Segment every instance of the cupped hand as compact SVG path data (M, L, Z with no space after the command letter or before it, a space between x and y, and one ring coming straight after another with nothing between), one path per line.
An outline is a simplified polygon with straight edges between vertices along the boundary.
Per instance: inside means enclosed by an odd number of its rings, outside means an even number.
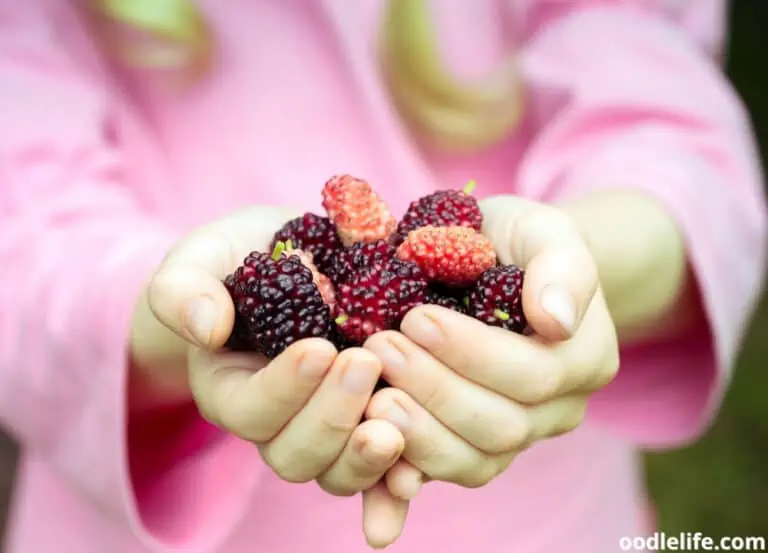
M467 487L483 486L506 469L517 454L538 441L574 430L582 422L590 395L612 381L618 369L618 348L616 332L599 285L596 266L583 239L567 215L555 208L513 197L502 196L483 201L484 233L493 241L502 263L524 267L523 308L533 334L524 336L491 326L439 306L423 306L408 313L399 332L386 332L371 337L365 345L383 364L383 376L392 386L376 393L367 407L368 418L392 422L405 435L404 457L385 475L389 490L398 497L413 498L425 480L441 480Z
M374 486L399 457L404 447L403 436L396 426L384 420L361 421L381 371L381 363L371 352L356 347L339 354L330 342L314 338L298 341L270 362L260 355L222 350L233 328L234 306L221 280L239 265L251 250L265 251L274 233L291 215L285 212L267 208L250 208L195 231L173 248L148 286L148 302L152 312L162 324L189 343L187 352L189 388L202 416L223 429L257 445L262 457L281 479L291 482L315 481L332 495L349 496L364 490L364 522L371 541L388 541L390 534L398 534L407 512L407 503Z

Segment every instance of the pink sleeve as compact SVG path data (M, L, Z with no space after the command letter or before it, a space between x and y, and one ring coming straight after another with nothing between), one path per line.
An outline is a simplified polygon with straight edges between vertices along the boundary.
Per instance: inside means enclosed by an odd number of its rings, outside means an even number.
M532 37L523 60L527 80L532 84L530 114L539 131L523 165L519 185L524 195L555 201L606 187L632 187L658 198L676 219L687 241L687 249L706 316L699 329L678 340L624 349L618 378L594 398L590 410L591 419L623 437L646 447L671 447L696 439L707 427L716 412L759 291L766 254L766 209L758 157L748 117L736 94L706 51L717 52L715 37L724 22L696 15L692 1L685 17L699 24L696 31L647 7L655 2L582 2L555 0L546 3L572 8L548 19ZM699 7L714 14L713 1L701 2Z
M137 427L136 439L129 440L126 405L127 343L130 321L140 289L176 237L176 231L147 209L122 180L119 144L109 143L104 132L110 108L107 96L69 65L30 2L16 4L19 8L0 8L0 220L0 423L20 439L26 452L47 459L78 493L134 533L156 552L183 546L185 551L205 551L235 525L249 498L255 465L251 448L231 439L206 440L207 448L199 446L210 431L192 411L182 425L188 432L164 436L164 441L152 443L147 432Z

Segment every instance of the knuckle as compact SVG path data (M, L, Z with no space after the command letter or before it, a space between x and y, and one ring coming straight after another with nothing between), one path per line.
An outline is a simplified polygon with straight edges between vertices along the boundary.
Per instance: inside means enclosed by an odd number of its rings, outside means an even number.
M595 391L599 390L605 387L609 384L614 380L618 371L610 366L605 366L602 370L598 372L597 376L592 388Z
M522 449L528 443L532 428L527 416L520 416L518 420L512 421L502 426L500 431L495 432L487 450L488 453L497 454Z
M533 236L540 235L546 230L550 230L566 231L570 232L575 230L576 226L572 218L567 215L561 210L552 208L545 206L538 206L522 213L516 220L514 224L514 229L522 239L527 239Z
M453 465L449 463L435 463L434 466L424 464L415 460L414 459L414 464L425 467L424 473L428 475L431 480L451 483L464 486L461 483L465 477L463 468L457 468Z
M525 251L525 247L527 243L527 238L531 233L532 219L530 211L515 218L512 223L508 228L508 238L509 242L512 246L513 251L519 252L519 256L526 257Z
M357 453L351 454L355 457L349 462L350 468L349 470L352 478L357 481L368 480L373 479L384 474L391 464L394 454L383 450L376 453L374 458L367 458L361 453Z
M305 398L300 397L296 388L277 385L272 385L267 380L269 374L265 373L264 388L267 402L274 405L274 411L279 411L285 409L293 410L297 406L302 404Z
M391 330L381 330L383 331L376 332L367 338L363 345L366 350L370 346L387 346L391 342L395 342L401 338L398 331Z
M216 426L222 426L221 422L218 417L215 409L211 405L198 403L197 408L200 415L204 420Z
M408 459L414 466L433 466L440 470L440 468L447 468L446 475L454 464L452 459L447 457L441 453L437 440L429 440L419 439L418 447L414 447Z
M600 364L600 360L595 358L592 348L586 347L575 347L568 352L564 363L564 371L567 375L568 384L563 391L570 392L589 388L596 377L596 369Z
M422 394L423 407L428 411L432 413L437 413L442 412L446 404L446 395L445 386L441 379L433 379L425 385L425 388Z
M309 474L306 472L291 466L290 464L286 466L282 466L278 468L273 468L279 478L288 483L297 483L297 484L309 482L313 480L313 475Z
M231 401L230 394L225 394L224 397L220 397L221 401L213 402L217 405L216 412L218 416L219 425L242 439L258 444L268 441L272 436L266 433L254 419L250 410L235 402Z
M582 423L585 416L586 406L586 402L580 402L578 406L574 406L561 420L554 434L555 436L571 432L577 429Z
M559 363L554 366L539 378L534 379L532 383L525 393L525 401L531 403L535 404L544 402L555 397L562 388L565 380L564 376L564 372Z
M289 483L307 483L314 479L315 475L311 468L299 460L303 457L297 454L282 456L284 455L278 455L270 448L264 448L262 451L262 457L266 464L271 467L274 473L282 480Z
M221 425L226 429L237 436L242 439L258 445L267 442L271 436L264 434L249 420L238 410L232 409L226 409L220 416Z
M352 433L359 423L356 420L333 417L321 417L318 422L321 434L325 436L346 436Z
M485 458L480 462L469 468L460 472L457 476L455 483L463 487L472 489L484 486L494 479L498 474L498 468L494 462L489 458Z
M540 209L528 209L515 219L513 227L513 231L519 236L529 236L532 232L536 232L541 227L546 224L545 218L550 216Z
M603 360L599 363L595 371L595 375L589 387L590 391L596 391L602 389L614 380L618 373L620 363L619 358L618 348L611 348L604 356Z
M316 480L319 487L323 490L331 495L339 497L349 497L357 494L359 490L351 487L342 485L336 477L328 476L321 476Z
M318 484L329 493L336 496L351 496L370 486L382 476L386 469L368 463L358 456L354 458L342 459L336 466L318 479Z

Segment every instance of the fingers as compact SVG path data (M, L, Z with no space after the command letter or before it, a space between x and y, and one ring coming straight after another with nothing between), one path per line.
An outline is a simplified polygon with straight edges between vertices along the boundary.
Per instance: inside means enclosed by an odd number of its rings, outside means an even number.
M385 379L394 387L403 390L451 431L484 452L497 453L517 448L527 439L528 424L524 408L510 400L460 376L398 332L381 332L366 340L365 348L372 350L382 362Z
M561 360L567 379L568 386L563 386L565 392L582 393L591 393L603 388L614 379L619 369L620 360L618 340L615 327L607 308L603 294L599 291L586 313L578 334L574 339L552 345L552 352Z
M386 473L385 480L388 490L396 497L406 500L411 500L416 497L425 481L425 475L417 468L404 459L399 459Z
M224 219L200 228L174 247L165 260L149 285L148 295L150 307L156 318L167 327L195 345L209 349L217 349L225 343L231 333L234 317L234 307L222 281L244 258L252 250L264 251L268 246L273 234L288 217L288 213L280 210L260 208L246 208Z
M325 378L309 401L275 438L261 448L261 455L283 480L294 482L308 482L326 471L341 453L354 430L358 426L381 371L381 363L371 353L359 348L351 348L339 354Z
M380 549L388 546L395 542L400 536L404 527L408 512L409 503L392 495L383 483L378 483L374 487L363 492L362 496L363 502L363 530L367 543L373 548Z
M484 485L497 475L500 469L495 458L485 454L448 429L404 392L395 388L389 388L379 391L371 400L366 413L369 418L386 420L397 426L405 438L404 458L432 479L445 481L472 488Z
M257 443L263 443L273 438L305 405L318 387L336 358L336 350L329 342L319 339L306 339L293 344L269 364L261 356L239 353L212 354L194 347L190 348L189 371L190 387L201 412L207 419L244 439Z
M560 359L545 345L520 335L494 327L438 306L423 306L409 312L400 326L403 334L453 371L485 388L495 391L505 397L524 403L535 403L559 392L570 384ZM385 377L391 378L385 362Z
M587 396L581 395L568 395L538 405L529 409L529 416L531 423L531 430L530 437L531 441L541 440L555 437L574 430L581 425L585 416L587 404Z
M610 382L618 369L618 349L615 331L601 293L599 293L585 315L579 333L570 340L549 344L487 325L438 306L421 306L408 313L401 324L401 333L456 373L505 397L524 404L535 404L568 393L596 390ZM383 358L385 379L395 378L388 361ZM411 393L413 385L398 381L400 387ZM432 385L421 381L421 386Z
M575 394L560 397L526 409L530 429L528 439L516 449L497 454L488 454L481 452L454 434L428 413L403 391L393 388L388 388L377 393L372 399L367 411L368 416L389 421L398 426L405 439L406 446L402 457L387 473L385 481L390 492L401 499L413 499L427 479L445 481L472 488L487 484L507 467L519 453L525 450L533 442L558 436L575 429L582 423L585 416L588 396Z
M172 263L163 266L150 283L148 291L148 299L152 312L161 323L177 334L199 347L212 350L219 348L227 341L232 330L234 319L234 305L221 280L216 276L199 267L193 267Z
M394 425L384 420L369 420L364 422L354 430L342 453L329 469L317 479L318 483L325 491L338 496L350 496L374 486L398 459L404 448L404 440L402 435Z
M534 203L522 202L517 198L502 196L482 204L485 216L484 230L495 244L502 262L515 264L524 268L526 272L523 288L523 305L528 322L537 333L551 340L561 340L574 335L598 287L598 275L597 268L587 247L573 221L559 209Z
M523 305L528 323L539 334L551 340L571 338L577 331L598 287L597 269L584 244L576 244L542 250L526 264L526 271L523 287Z

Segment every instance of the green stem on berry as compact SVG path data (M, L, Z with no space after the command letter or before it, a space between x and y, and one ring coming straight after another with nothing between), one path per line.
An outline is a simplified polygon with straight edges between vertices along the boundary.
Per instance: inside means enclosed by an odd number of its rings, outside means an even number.
M275 247L272 254L272 257L274 261L278 261L280 258L283 252L285 251L286 247L285 243L281 241L278 241L275 245Z
M469 296L465 296L463 299L463 301L464 305L468 307L470 304L470 300Z
M497 318L503 321L506 321L510 319L510 315L504 311L503 311L499 309L495 309L494 314Z
M293 250L294 249L293 246L291 238L285 241L285 250L289 252Z
M468 195L469 195L473 192L477 185L477 184L474 180L470 180L465 186L463 189L463 192Z
M341 314L336 318L334 322L338 325L341 325L345 323L349 318L347 314Z

